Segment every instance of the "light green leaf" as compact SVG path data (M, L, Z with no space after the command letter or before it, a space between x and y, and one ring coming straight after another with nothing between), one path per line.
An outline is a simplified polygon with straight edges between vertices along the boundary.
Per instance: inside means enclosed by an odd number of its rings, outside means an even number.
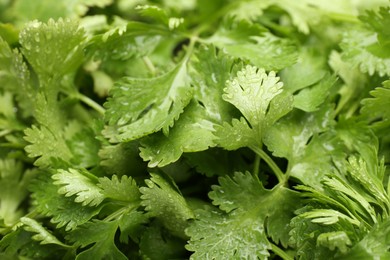
M46 88L53 87L46 84L49 84L48 80L62 76L74 70L81 64L83 57L82 43L84 39L84 34L83 30L78 28L78 25L75 21L59 19L57 22L51 19L46 24L36 21L31 22L20 32L20 42L22 46L22 52L37 73L41 81L40 83Z
M236 149L239 147L254 145L262 145L262 140L265 133L272 124L291 110L291 99L287 96L281 96L280 99L275 98L283 92L282 88L283 84L272 70L268 75L263 69L259 69L249 65L237 73L237 77L232 80L227 82L227 86L225 89L224 99L237 107L246 119L242 118L240 120L234 119L231 126L225 123L223 126L217 126L215 135L220 139L216 142L227 149ZM288 102L279 102L283 100Z
M321 233L317 238L317 244L321 246L327 247L332 250L336 249L336 248L340 250L341 253L345 253L349 250L349 246L352 244L346 232L342 231L334 231L336 232Z
M22 217L20 220L23 225L25 230L31 232L36 233L38 233L31 237L35 240L38 241L42 244L55 244L64 247L68 247L68 246L60 241L52 234L47 230L39 223L35 220L27 217Z
M361 72L366 73L372 76L374 73L378 73L381 76L390 76L390 57L380 57L369 51L370 46L374 45L378 42L376 33L373 32L366 29L357 28L356 30L346 32L340 45L343 51L342 54L342 58L353 66L359 68ZM364 41L360 40L364 38Z
M140 192L133 178L128 176L124 175L119 179L117 175L113 175L111 179L106 177L102 178L99 178L99 182L98 187L101 188L101 192L105 197L120 201L133 202L138 202L140 199Z
M356 225L357 227L360 225L359 221L355 220L344 214L339 212L339 211L328 209L316 209L304 213L300 215L301 217L308 218L314 223L318 223L326 225L332 225L336 223L341 219L342 219L346 220L352 224Z
M106 104L107 109L106 114L109 124L104 134L113 142L130 141L158 131L162 129L167 134L175 121L183 111L184 107L188 104L192 96L192 91L188 84L188 77L187 73L186 62L182 62L176 68L161 76L149 79L124 78L122 81L115 85L111 92L112 96Z
M186 228L188 224L188 220L194 218L194 214L187 204L185 198L182 196L174 185L166 180L161 175L155 174L151 174L151 180L144 180L148 187L141 187L140 190L142 194L141 197L142 200L141 205L145 207L145 210L149 212L150 216L156 217L160 219L166 228L178 236L184 237L184 228Z
M247 38L247 42L242 39L229 38L233 35L222 32L220 36L217 31L217 33L207 40L209 42L224 50L225 52L234 57L249 61L252 65L269 70L279 70L289 66L295 63L297 58L296 47L288 40L279 38L268 33L264 34L264 36L253 35ZM239 27L237 30L243 29ZM236 35L232 36L236 38Z
M51 164L51 158L60 158L64 160L68 160L72 157L71 153L65 143L63 139L53 134L49 129L44 126L42 126L39 128L34 125L32 127L25 130L25 135L24 139L32 144L26 146L25 149L29 157L40 157L35 161L35 165L40 166L47 166Z
M390 250L390 241L389 237L390 227L390 220L388 219L380 223L379 223L358 243L347 253L349 254L343 255L340 259L352 260L355 259L386 259L390 257L389 248Z
M17 98L18 104L23 110L22 111L23 115L28 116L32 114L33 110L33 106L34 96L35 90L32 89L30 83L30 74L21 54L16 49L12 51L10 47L0 36L0 88L10 92L14 94Z
M23 173L23 166L21 162L13 159L2 159L0 162L0 227L9 227L14 225L23 215L23 211L21 207L22 202L25 200L28 193L27 186L31 176L31 172L27 171Z
M294 95L294 100L293 105L298 108L304 111L308 112L312 112L318 110L320 105L324 103L329 95L332 87L333 87L336 81L336 77L327 75L320 82L309 88L306 88L300 91L298 94Z
M230 119L233 106L222 99L223 90L226 80L232 79L232 71L236 70L233 59L221 52L217 53L216 49L211 46L202 46L200 50L196 53L196 60L191 63L194 69L192 76L194 87L194 100L187 107L167 136L162 133L158 133L141 140L142 145L140 154L143 159L149 161L149 167L153 167L157 166L162 167L178 160L183 153L203 151L215 145L213 132L215 124L223 122L224 119Z
M58 186L53 184L52 175L47 172L41 172L38 178L33 181L30 188L32 192L33 204L36 208L38 212L50 217L52 223L57 223L57 228L65 227L66 231L72 230L78 226L84 224L94 216L99 213L102 207L92 207L82 206L82 204L74 202L74 198L70 197L66 197L63 195L58 193Z
M92 206L96 206L100 204L105 198L104 194L102 193L102 189L97 186L95 182L88 177L89 173L85 171L69 168L71 169L65 170L59 169L52 177L55 185L61 186L58 190L59 194L63 194L67 197L71 196L76 195L75 202L80 203L84 206L88 205Z

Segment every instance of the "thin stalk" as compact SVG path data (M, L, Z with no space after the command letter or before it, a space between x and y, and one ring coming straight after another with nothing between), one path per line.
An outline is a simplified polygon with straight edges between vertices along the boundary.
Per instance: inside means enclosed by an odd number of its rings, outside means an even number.
M152 62L149 58L148 56L143 56L142 59L144 63L148 69L152 74L154 76L156 73L156 69Z
M275 174L280 184L281 183L285 183L287 180L286 176L284 174L277 165L272 159L272 158L267 155L262 149L256 146L250 146L250 149L254 151L261 159L263 159L272 170Z
M259 172L260 164L261 159L259 155L256 154L255 160L254 162L253 175L257 177L258 177Z
M95 110L96 111L102 115L106 114L105 113L105 109L100 105L93 100L86 96L81 94L77 94L76 96L79 100Z
M271 243L271 248L274 253L282 258L282 259L287 260L293 260L295 259L286 253L281 249L275 245Z

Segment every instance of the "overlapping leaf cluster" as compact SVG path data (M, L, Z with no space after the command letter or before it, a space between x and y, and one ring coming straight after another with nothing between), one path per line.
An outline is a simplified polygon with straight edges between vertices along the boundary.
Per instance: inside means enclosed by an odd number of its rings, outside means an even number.
M390 215L389 159L390 101L390 36L389 32L390 6L388 1L349 1L202 0L194 1L146 0L38 1L17 0L0 2L0 259L303 259L389 259Z

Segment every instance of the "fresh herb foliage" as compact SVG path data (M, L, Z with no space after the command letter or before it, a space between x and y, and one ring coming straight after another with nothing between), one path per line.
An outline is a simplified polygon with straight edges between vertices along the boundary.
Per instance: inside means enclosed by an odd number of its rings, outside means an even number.
M2 0L0 4L0 259L342 259L390 259L390 175L386 167L390 160L390 2L386 0L365 1L291 0L148 0L128 1L124 0L54 1Z

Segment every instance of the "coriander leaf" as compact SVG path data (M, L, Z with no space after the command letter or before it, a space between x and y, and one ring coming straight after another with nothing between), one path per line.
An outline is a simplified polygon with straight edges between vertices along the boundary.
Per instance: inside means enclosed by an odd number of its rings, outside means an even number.
M77 260L90 259L111 259L113 260L120 259L126 260L127 258L116 246L114 241L116 232L118 228L118 221L96 221L85 223L69 233L66 238L71 241L77 246L85 247L91 244L94 245L79 253L76 258Z
M258 180L253 177L250 173L237 173L232 177L219 177L220 186L216 185L212 186L213 191L209 193L209 197L213 200L213 204L218 206L223 211L209 210L211 211L201 210L197 211L196 220L185 232L191 237L189 244L186 248L191 251L196 252L191 256L195 259L212 258L231 258L237 255L241 257L255 259L266 259L269 255L268 250L272 249L267 237L268 235L277 243L281 242L282 245L287 246L289 229L288 224L295 208L299 201L296 193L281 186L277 186L270 190L266 190Z
M381 48L389 47L390 41L390 34L388 30L388 29L390 25L390 9L387 5L387 7L382 6L377 12L370 10L366 11L365 15L359 17L360 19L361 20L371 27L377 34L378 39L379 43L384 47ZM388 52L382 53L388 57L389 57L390 53Z
M186 62L182 62L172 70L161 76L149 79L125 78L120 82L115 85L111 92L112 96L106 104L107 109L106 114L109 124L105 131L105 136L109 138L111 142L130 141L158 131L162 129L164 133L168 133L170 128L174 123L190 100L192 95L191 90L188 85L188 77L187 73Z
M23 210L21 209L21 205L28 195L27 186L33 172L27 171L23 172L23 166L21 162L13 159L2 159L0 162L0 232L4 228L13 226L23 214Z
M323 179L323 191L318 190L303 186L298 186L297 189L304 191L303 195L309 199L308 202L309 207L299 210L299 217L310 218L313 225L321 226L326 225L331 227L327 231L323 229L315 235L305 239L308 244L310 239L316 239L318 243L331 249L335 249L335 245L328 240L329 231L338 233L339 232L344 233L348 236L350 241L343 239L339 243L343 258L348 258L350 251L354 253L350 256L360 256L371 259L371 254L378 248L378 254L386 254L387 250L380 243L376 244L371 242L378 239L371 240L371 234L382 236L382 234L377 233L377 226L388 222L388 211L390 203L387 190L385 189L384 178L385 171L383 161L379 162L375 145L372 145L372 149L363 153L359 156L352 156L345 163L346 167L339 167L340 174L333 174L328 176ZM308 225L300 221L293 221L295 228L299 229ZM362 241L368 241L367 245Z
M30 143L32 143L25 147L26 152L27 152L29 157L40 157L34 162L38 166L49 166L51 163L51 158L60 158L64 160L69 160L72 156L71 152L62 139L62 138L55 135L46 127L42 125L39 129L37 126L33 125L32 127L25 130L25 135L24 139Z
M87 168L95 166L99 164L100 160L98 154L100 147L100 143L95 136L96 135L92 128L88 127L84 127L80 124L76 123L69 123L64 130L64 136L66 140L67 145L72 154L72 163L80 167Z
M299 55L298 61L293 65L283 69L280 73L280 77L284 84L285 90L293 94L297 91L304 88L311 86L317 83L326 76L326 60L321 58L318 51L314 50L310 48L300 50Z
M67 20L60 19L57 21L50 19L47 24L36 21L31 22L20 32L20 42L23 48L22 52L37 73L42 85L46 88L50 88L48 80L54 77L54 82L57 77L65 75L78 67L83 59L82 44L84 38L84 34L83 30L78 28L78 24L76 22L66 19Z
M145 180L147 187L141 187L140 190L142 194L141 197L142 200L141 205L145 207L151 217L157 217L164 225L168 229L174 234L184 238L184 228L187 227L189 219L193 219L194 216L185 199L174 185L166 180L161 176L157 174L151 174L151 180Z
M60 169L51 177L54 181L53 184L60 186L57 193L70 197L76 194L75 202L82 203L82 206L97 206L103 201L105 197L102 192L102 189L97 186L94 179L93 181L89 175L91 174L86 171L73 169L71 168L67 170Z
M139 152L138 148L139 146L138 142L128 142L124 143L106 145L102 146L98 154L101 159L100 164L109 175L116 174L119 176L124 175L139 176L145 173L146 167L142 160L139 156Z
M358 28L353 31L347 31L344 35L342 42L340 44L342 51L342 58L354 66L359 68L363 73L367 73L372 76L374 73L378 73L381 76L390 75L390 57L380 57L374 53L370 52L370 46L375 45L378 41L375 33L366 29ZM362 42L361 39L366 39ZM376 52L383 52L380 50Z
M192 76L194 87L194 100L188 105L183 113L172 128L167 136L160 133L147 137L141 141L142 144L140 156L145 160L149 160L149 167L153 167L157 166L162 167L178 160L183 153L203 151L210 147L215 146L213 133L215 124L223 122L221 120L230 118L231 111L233 107L222 99L223 89L227 80L232 78L231 71L237 69L232 59L224 53L218 52L213 46L203 46L196 54L196 61L190 62L194 69Z
M20 220L23 225L25 230L31 232L36 233L38 234L33 235L32 238L37 241L40 241L41 244L55 244L64 247L69 247L60 241L52 234L47 230L39 223L35 220L27 217L22 217Z
M208 117L203 107L195 102L193 102L188 105L183 113L170 131L168 136L166 136L162 133L158 133L143 139L141 143L143 147L140 148L140 155L145 161L149 161L148 166L153 167L157 166L162 167L178 160L181 156L183 152L196 152L205 150L211 146L214 146L213 123L207 119Z
M131 211L124 214L119 218L120 240L123 243L128 243L129 241L129 236L135 242L139 242L141 233L144 229L144 225L148 224L148 219L146 215L142 212L137 211L135 210L131 210Z
M268 252L271 248L270 243L266 237L263 225L260 221L255 221L252 219L244 219L241 215L234 213L228 215L220 211L214 210L212 211L200 210L196 212L196 222L189 227L186 231L191 238L190 243L186 245L186 249L195 252L191 255L191 259L222 259L239 257L246 259L267 259L270 254Z
M333 140L333 136L329 134L318 136L317 135L326 131L334 124L332 117L332 111L329 106L324 106L319 110L312 113L305 113L299 110L295 110L284 118L277 122L269 128L264 138L264 143L273 154L274 156L287 158L288 162L287 174L299 179L306 184L314 186L321 189L320 181L323 175L335 169L332 160L335 158L343 158L342 152L340 148Z
M222 95L224 99L238 108L245 117L238 120L233 118L232 126L225 123L223 126L217 126L215 135L218 137L217 143L227 149L236 149L240 147L254 145L262 145L262 140L267 128L291 110L291 100L289 95L280 95L282 92L283 83L279 81L279 77L276 77L275 72L271 71L268 75L264 70L249 65L237 73L237 77L232 80L227 82L227 86L224 90L226 94Z
M32 239L32 233L28 232L21 228L17 228L14 232L8 234L1 239L0 244L0 255L2 258L11 260L25 257L28 258L46 258L55 257L59 259L64 256L64 250L58 250L63 249L55 245L44 245L40 244Z
M16 50L11 50L10 46L0 37L0 84L1 88L6 90L16 95L18 101L18 105L23 109L22 112L24 116L30 116L33 110L33 101L35 90L31 88L30 81L30 74L21 54Z
M111 179L105 177L103 178L99 178L99 182L97 186L101 189L100 191L105 197L120 201L133 202L138 202L140 199L140 192L133 178L128 176L124 175L119 179L117 175L113 175Z
M370 92L372 98L367 98L362 101L363 106L361 110L362 114L366 117L372 122L373 122L373 126L377 128L388 127L390 118L390 113L387 108L390 103L390 81L386 81L383 83L383 87L379 87ZM376 122L375 120L381 120Z
M340 95L340 99L338 102L336 111L337 115L340 111L347 110L347 117L351 116L354 112L360 105L360 101L361 97L365 96L367 91L368 79L367 75L361 73L358 68L352 68L348 62L342 60L341 54L333 50L330 55L328 63L341 79L343 80L344 84L340 88L338 92Z
M296 48L291 41L279 38L269 33L264 34L263 36L258 36L259 32L255 35L251 35L244 41L245 38L238 39L236 34L243 33L239 30L247 30L247 28L242 28L242 26L237 26L237 28L233 28L239 32L218 32L206 41L213 44L222 49L230 55L234 57L249 61L252 65L269 70L279 70L295 63L297 58Z
M341 253L346 253L348 250L348 246L350 246L351 242L346 232L340 231L334 231L336 232L332 232L324 233L320 234L317 239L317 244L321 246L327 247L332 250L336 248L338 248L339 249Z
M53 180L51 179L51 175L47 172L41 172L38 178L33 181L30 188L32 192L33 204L39 212L47 216L51 217L51 222L57 223L57 229L65 226L65 230L69 231L85 223L101 211L101 207L90 207L82 206L82 204L74 202L74 198L64 196L58 193L58 186L53 184Z
M385 221L374 226L374 228L358 243L345 255L343 255L342 259L355 259L359 258L364 259L378 259L376 258L385 259L390 257L389 250L389 243L390 243L388 235L390 230L390 219L385 220Z
M318 83L311 87L301 90L298 94L294 95L294 100L293 105L298 108L307 112L312 112L318 110L320 105L324 103L329 95L331 89L334 85L336 81L336 77L328 75Z
M263 15L264 10L271 6L275 5L287 12L291 18L293 24L297 27L299 31L305 34L309 34L309 26L314 26L321 22L325 15L337 14L341 16L345 15L348 16L352 15L357 11L348 2L342 1L334 1L330 4L324 1L306 0L297 2L293 2L286 0L250 0L248 1L242 1L238 4L231 6L233 7L229 14L239 20L244 19L254 21L256 21L259 16Z

